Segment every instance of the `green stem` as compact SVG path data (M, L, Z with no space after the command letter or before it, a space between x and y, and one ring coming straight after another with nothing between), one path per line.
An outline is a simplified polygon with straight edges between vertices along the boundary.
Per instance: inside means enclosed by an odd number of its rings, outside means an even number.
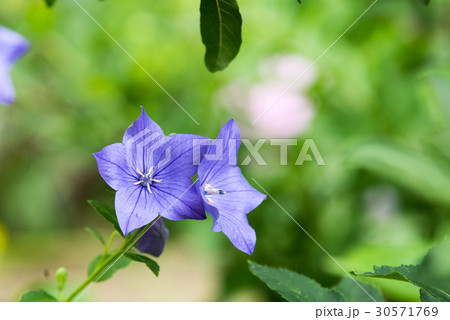
M128 251L143 234L152 226L153 221L146 226L139 232L137 229L129 238L127 236L126 240L120 248L116 250L113 254L109 256L106 260L100 261L95 270L76 290L72 292L65 302L70 302L74 300L90 283L97 280L110 266L113 263ZM106 246L109 248L105 250L106 253L109 249L110 243ZM113 233L110 238L110 242L112 243ZM136 236L134 235L139 234Z
M95 269L96 271L98 268L103 262L107 256L112 243L115 236L119 234L115 229L112 234L111 234L107 243L105 246L105 249L103 254Z

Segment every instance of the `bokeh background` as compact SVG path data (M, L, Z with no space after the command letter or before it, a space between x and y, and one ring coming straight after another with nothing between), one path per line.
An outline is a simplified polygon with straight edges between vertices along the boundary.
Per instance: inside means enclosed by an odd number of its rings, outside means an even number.
M30 288L45 288L55 293L53 272L62 265L70 271L68 292L84 279L88 262L103 249L96 239L84 230L85 226L95 227L106 237L113 229L85 203L90 198L113 204L113 197L98 173L92 154L110 143L119 142L125 129L138 115L141 104L166 133L190 133L216 137L221 126L232 117L238 121L244 138L298 138L299 144L288 148L288 165L279 165L279 147L265 143L261 151L268 165L260 166L253 162L242 170L249 180L254 178L348 270L370 271L372 265L417 263L430 247L442 240L450 231L450 2L435 0L427 8L417 0L380 0L301 80L269 113L252 126L251 122L370 5L371 1L331 0L301 1L239 1L244 22L242 48L236 60L225 71L210 75L203 63L204 49L200 39L198 1L177 0L79 1L198 121L198 126L181 111L165 93L98 28L72 0L59 0L51 10L40 0L2 0L0 23L28 37L33 47L11 72L19 96L14 106L0 108L0 301L13 301ZM171 234L165 251L159 259L162 274L156 279L143 265L133 264L104 283L96 284L83 299L94 301L277 301L281 299L248 271L247 259L271 266L282 266L304 274L330 287L345 275L270 198L247 217L259 236L254 254L250 257L234 248L224 235L211 232L212 220L167 222ZM372 280L390 301L418 301L418 290L410 285L386 280ZM313 139L327 165L319 167L314 160L295 167L294 163L305 139ZM238 158L245 159L249 152L243 148Z

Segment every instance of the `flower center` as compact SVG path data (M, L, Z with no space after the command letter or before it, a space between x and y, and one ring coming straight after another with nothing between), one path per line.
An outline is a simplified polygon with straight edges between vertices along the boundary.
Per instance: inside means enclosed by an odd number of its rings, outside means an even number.
M153 176L153 172L154 166L151 166L147 174L142 173L139 169L136 169L136 172L140 175L139 180L140 181L135 182L134 185L140 185L144 187L147 187L147 189L151 194L152 192L150 186L153 182L157 182L158 183L162 182L162 179L154 179Z
M214 188L209 184L204 184L202 187L203 193L208 201L208 202L213 203L215 202L209 198L208 195L221 195L226 194L226 191L219 189Z

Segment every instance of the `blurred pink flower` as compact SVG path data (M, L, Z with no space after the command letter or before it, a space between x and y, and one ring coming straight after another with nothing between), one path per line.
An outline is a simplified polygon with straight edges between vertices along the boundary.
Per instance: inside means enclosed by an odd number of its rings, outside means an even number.
M280 98L286 87L276 83L258 84L251 88L248 96L247 107L246 111L251 122L257 120L253 126L257 136L267 138L286 138L295 137L306 130L313 119L314 113L311 103L307 97L297 93L288 91ZM271 104L278 99L276 104L271 107Z
M280 54L271 57L262 62L260 66L260 72L263 77L285 84L287 87L294 83L292 90L309 88L316 80L317 74L315 67L310 67L314 61L296 54L290 54L284 55Z
M312 69L305 72L312 63L307 59L294 55L278 55L265 60L261 65L261 73L268 79L255 84L251 84L243 80L238 80L222 89L218 96L218 103L224 106L232 112L240 112L246 118L246 122L238 121L244 135L256 138L290 138L298 136L308 128L314 116L314 110L312 102L301 90L306 88L313 84L316 78L316 71ZM303 72L303 75L292 88L284 92ZM251 124L256 120L255 125Z

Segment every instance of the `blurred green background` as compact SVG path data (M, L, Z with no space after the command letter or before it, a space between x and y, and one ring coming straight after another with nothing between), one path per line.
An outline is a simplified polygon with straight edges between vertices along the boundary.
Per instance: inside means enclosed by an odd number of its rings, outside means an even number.
M371 1L331 0L301 1L239 1L243 20L243 45L237 59L224 72L209 74L203 63L204 49L200 39L198 1L177 0L169 1L79 1L186 109L201 125L196 125L122 50L71 0L59 0L51 10L40 0L3 0L0 15L0 24L20 33L30 40L33 49L13 68L12 76L19 96L14 106L0 108L0 301L14 301L29 288L46 287L54 291L53 273L61 265L69 270L69 289L84 280L87 263L102 250L98 242L84 230L84 226L96 227L105 236L113 229L86 204L88 198L113 204L113 196L99 175L92 154L109 144L120 141L124 130L138 115L141 104L166 133L191 133L215 137L222 125L233 116L243 126L243 136L252 136L252 118L243 111L228 108L222 92L232 84L246 83L248 87L277 82L261 70L273 56L294 55L313 61L370 5ZM372 265L417 263L432 245L441 241L450 231L450 1L433 1L427 8L416 0L380 1L314 66L315 80L308 87L291 93L305 98L313 115L307 127L298 133L299 145L289 147L288 166L279 166L279 148L266 143L262 149L267 166L250 165L242 168L250 183L253 177L348 270L370 271ZM281 300L247 270L248 256L234 248L224 235L211 232L212 221L210 217L204 221L167 222L171 235L165 251L159 260L162 275L157 279L140 264L119 272L109 281L95 285L84 298L99 301L276 301ZM257 233L258 241L252 259L261 264L286 267L313 278L326 287L336 283L345 275L272 200L268 199L247 217ZM418 301L418 290L410 285L386 280L371 280L391 301ZM294 163L306 138L313 139L327 165L306 162L298 167ZM283 125L283 118L273 118L274 125ZM249 153L243 148L238 156L243 160Z

